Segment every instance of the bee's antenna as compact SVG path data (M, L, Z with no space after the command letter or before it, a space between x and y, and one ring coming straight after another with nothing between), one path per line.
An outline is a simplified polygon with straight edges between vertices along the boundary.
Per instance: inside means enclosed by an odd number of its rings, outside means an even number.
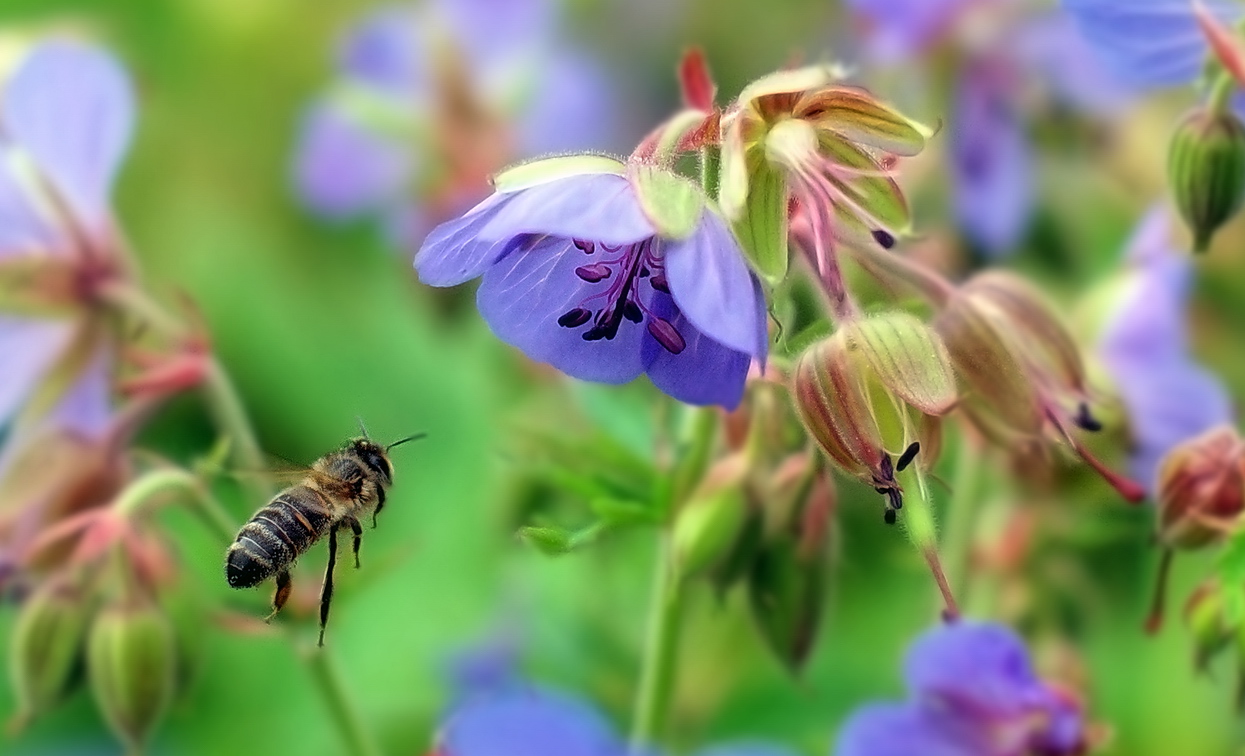
M361 416L357 415L356 418L362 435L365 439L370 437L365 426Z
M426 437L427 433L421 432L401 439L386 446L385 449L387 451L397 446L407 442L421 439Z

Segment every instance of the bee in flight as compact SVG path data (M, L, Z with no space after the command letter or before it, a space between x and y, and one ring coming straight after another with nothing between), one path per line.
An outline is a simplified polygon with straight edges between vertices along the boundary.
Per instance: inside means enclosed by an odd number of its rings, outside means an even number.
M362 535L361 517L370 512L374 529L377 515L384 505L386 489L392 485L393 469L387 454L389 450L401 444L424 437L422 432L383 446L370 440L365 433L363 437L350 440L340 448L320 458L304 471L300 482L281 491L240 530L226 557L226 576L230 586L237 589L253 587L275 574L276 582L271 619L280 611L291 593L290 569L296 559L321 538L328 536L328 561L321 594L318 644L322 646L332 596L338 530L347 527L352 531L355 568L359 568L359 552Z

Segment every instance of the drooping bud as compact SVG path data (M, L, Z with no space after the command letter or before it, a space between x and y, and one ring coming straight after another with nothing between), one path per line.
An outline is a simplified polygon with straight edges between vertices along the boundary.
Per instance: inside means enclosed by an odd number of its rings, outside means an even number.
M1239 529L1245 505L1245 443L1232 427L1220 426L1184 443L1171 450L1161 464L1158 476L1158 535L1163 544L1171 548L1186 550L1199 548L1221 540Z
M172 625L156 605L147 601L134 601L103 609L92 624L88 645L88 671L97 706L113 731L131 750L138 751L161 720L174 694L177 650Z
M18 615L10 640L9 656L10 676L18 707L11 729L20 729L35 717L51 709L70 688L83 651L91 610L91 602L77 587L65 581L53 579L47 582L27 600Z
M713 568L728 557L748 518L748 506L742 486L746 470L746 460L742 454L735 454L721 460L711 468L703 482L682 507L675 520L672 537L676 572L682 577L687 578Z
M1239 623L1229 623L1225 610L1222 586L1218 581L1210 581L1198 587L1190 596L1185 605L1184 617L1193 640L1195 656L1195 666L1200 670L1204 670L1210 662L1233 641L1239 631Z
M1169 180L1176 205L1194 237L1194 252L1205 252L1216 230L1238 212L1245 198L1245 127L1237 116L1229 110L1214 112L1208 109L1198 109L1187 115L1176 129L1169 146L1168 167Z

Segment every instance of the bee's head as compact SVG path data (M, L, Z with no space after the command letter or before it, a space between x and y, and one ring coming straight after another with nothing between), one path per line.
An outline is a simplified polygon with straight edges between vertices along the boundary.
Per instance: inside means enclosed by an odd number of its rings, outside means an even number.
M359 459L369 472L379 477L380 481L387 485L392 483L392 466L388 458L387 451L385 447L367 438L359 438L351 441L349 448Z

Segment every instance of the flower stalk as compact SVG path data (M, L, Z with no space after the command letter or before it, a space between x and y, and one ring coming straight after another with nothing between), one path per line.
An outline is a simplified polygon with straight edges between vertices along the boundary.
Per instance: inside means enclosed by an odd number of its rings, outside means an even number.
M642 671L634 711L629 750L632 755L640 754L652 744L665 725L674 684L678 639L682 610L681 582L673 570L673 552L668 535L663 533L658 549Z
M943 617L948 620L959 617L960 613L951 586L943 569L939 553L936 527L933 515L931 497L920 465L911 465L895 475L905 494L902 521L909 539L923 555L936 582L943 605Z
M315 685L323 698L332 719L346 747L346 752L351 756L381 756L382 752L363 724L357 708L345 689L340 673L325 649L306 645L300 655Z

